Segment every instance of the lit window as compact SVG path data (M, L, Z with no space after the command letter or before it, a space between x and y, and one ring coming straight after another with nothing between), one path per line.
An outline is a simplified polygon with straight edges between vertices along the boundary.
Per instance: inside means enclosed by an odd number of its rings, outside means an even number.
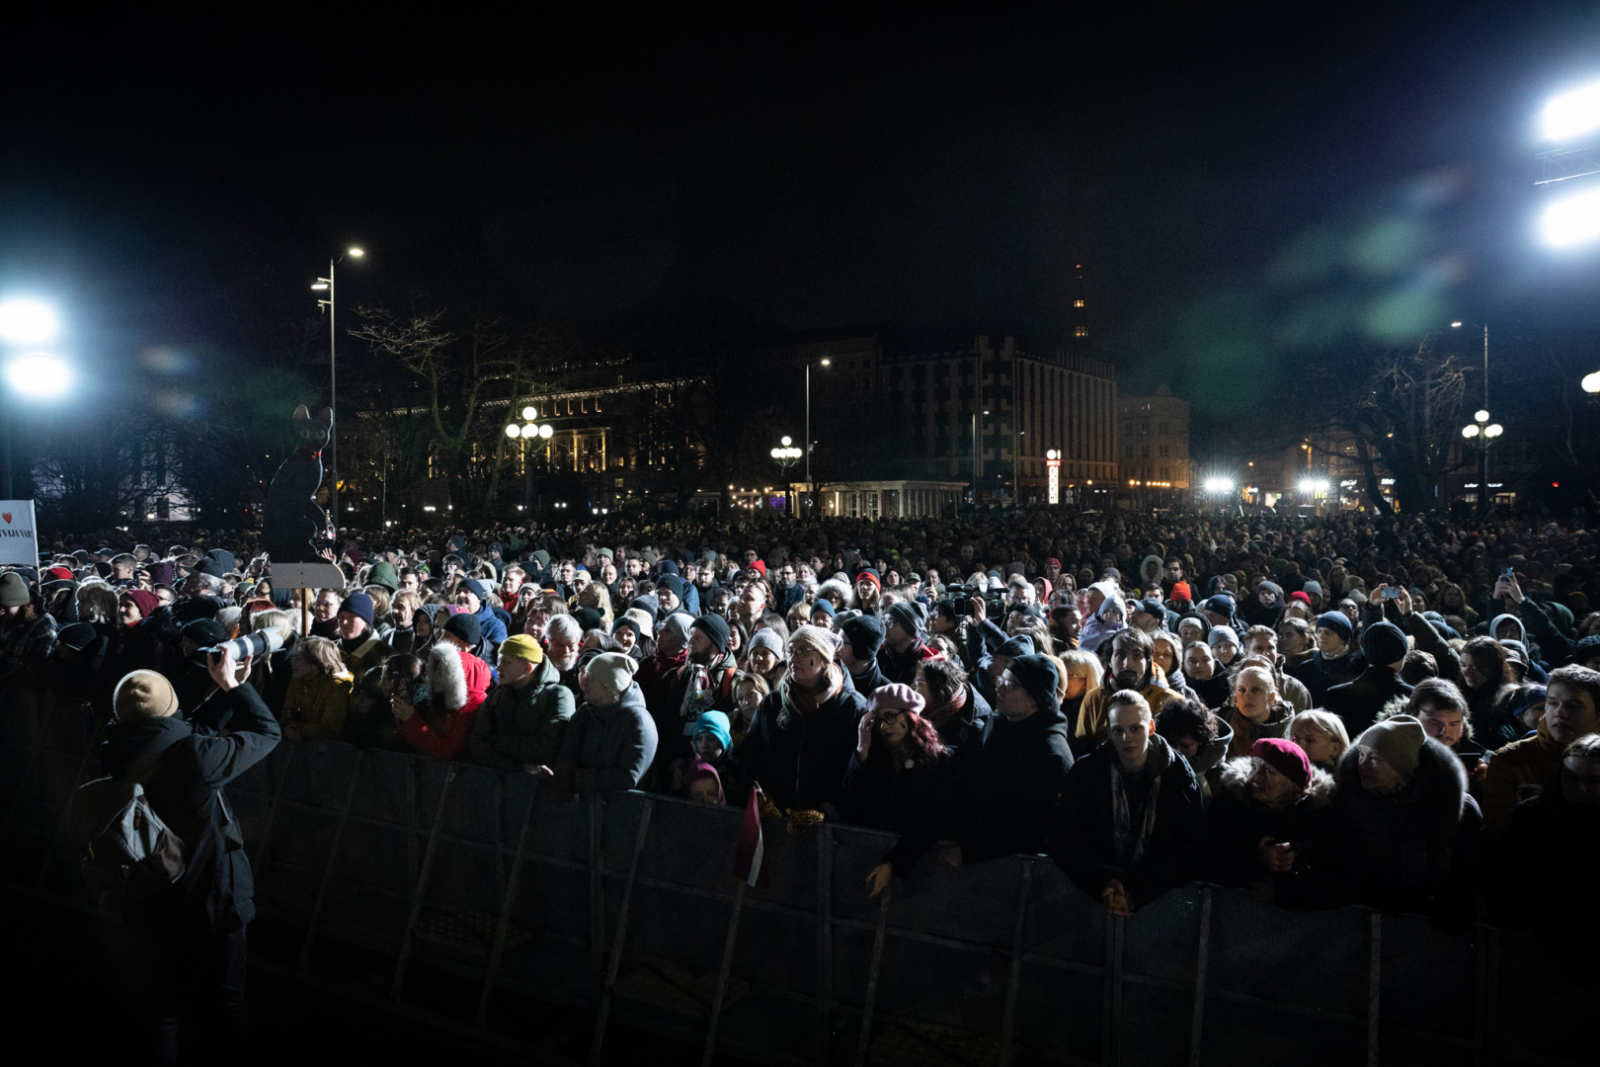
M1083 326L1079 326L1074 329L1074 336L1079 337L1084 337L1088 336L1088 328Z
M1085 301L1081 299L1076 299L1074 302L1074 307L1081 308L1085 306Z

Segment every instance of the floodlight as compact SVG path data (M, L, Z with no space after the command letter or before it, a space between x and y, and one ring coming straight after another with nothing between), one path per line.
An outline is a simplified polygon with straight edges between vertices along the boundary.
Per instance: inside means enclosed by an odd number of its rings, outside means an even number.
M59 326L55 313L49 305L35 299L16 297L0 302L0 339L13 344L32 344L50 340L56 336Z
M358 247L352 247L348 249L347 254L352 257L358 258L363 257L365 253L363 248Z
M1546 140L1559 141L1583 136L1600 128L1600 80L1551 98L1546 104L1541 115L1541 133Z
M1540 234L1545 243L1556 248L1574 247L1600 238L1600 188L1574 194L1550 203L1540 219Z
M72 383L72 374L67 365L60 359L52 354L37 352L17 357L6 364L5 375L10 388L21 396L34 399L51 399L66 394Z

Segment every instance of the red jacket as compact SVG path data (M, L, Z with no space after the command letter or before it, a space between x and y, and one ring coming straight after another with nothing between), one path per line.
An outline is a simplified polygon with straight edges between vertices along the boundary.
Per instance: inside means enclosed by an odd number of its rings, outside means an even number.
M415 715L399 724L399 732L416 751L441 761L451 761L461 758L467 748L477 713L486 697L491 678L490 668L472 652L449 645L439 645L430 651L428 674L431 699L453 713L441 729L433 729L426 725L420 716ZM453 669L448 652L458 652L459 673Z

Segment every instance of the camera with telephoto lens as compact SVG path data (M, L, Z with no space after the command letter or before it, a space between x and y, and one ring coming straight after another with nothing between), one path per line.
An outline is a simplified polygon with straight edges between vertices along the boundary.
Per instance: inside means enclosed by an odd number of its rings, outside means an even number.
M283 639L273 630L263 630L244 635L211 647L199 650L208 657L213 654L222 655L225 649L231 650L236 662L241 662L246 658L252 656L258 657L268 655L281 649Z

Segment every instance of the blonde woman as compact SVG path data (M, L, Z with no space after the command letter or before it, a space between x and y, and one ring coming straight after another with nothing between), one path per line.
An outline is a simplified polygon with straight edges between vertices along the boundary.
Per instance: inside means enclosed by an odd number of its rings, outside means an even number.
M77 602L80 621L113 627L117 626L118 606L118 593L107 584L102 582L86 582L77 590Z
M355 683L354 677L346 668L336 643L326 638L304 637L298 640L289 660L291 674L281 715L286 738L292 741L313 740L338 740L342 735Z
M1303 750L1314 767L1332 772L1343 754L1351 745L1347 730L1340 716L1324 710L1308 710L1295 715L1291 724L1289 738Z
M1063 669L1062 675L1065 680L1065 694L1061 702L1063 711L1069 722L1075 722L1084 699L1100 688L1101 679L1104 669L1097 654L1074 649L1063 653L1058 657Z
M603 583L590 581L577 595L577 607L582 608L590 608L600 612L603 620L603 629L609 633L613 627L615 616L611 597L608 589Z

